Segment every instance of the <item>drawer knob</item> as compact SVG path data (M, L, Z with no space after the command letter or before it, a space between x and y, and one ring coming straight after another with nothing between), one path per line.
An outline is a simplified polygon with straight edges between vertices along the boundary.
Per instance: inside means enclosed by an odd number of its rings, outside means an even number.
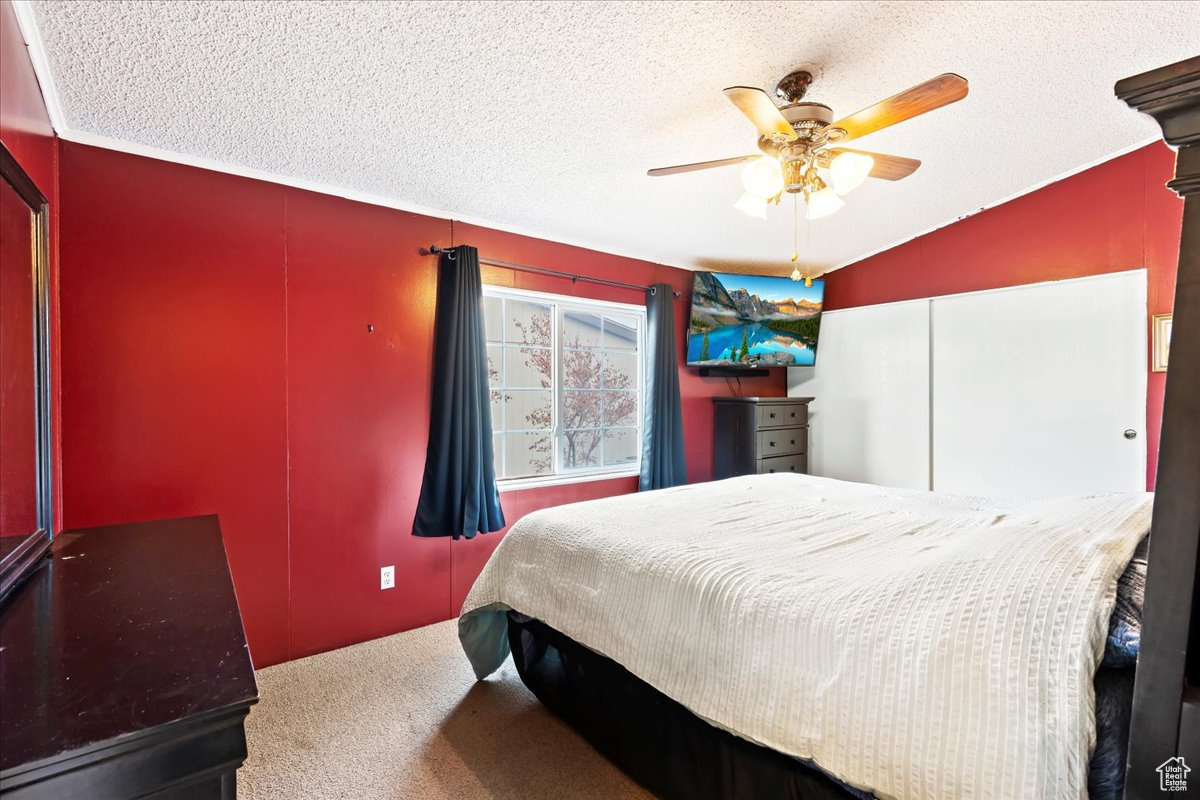
M770 441L768 444L769 447L773 447L772 448L776 446L776 444L774 441Z
M776 415L775 414L774 412L770 412L769 414L769 418L774 419Z

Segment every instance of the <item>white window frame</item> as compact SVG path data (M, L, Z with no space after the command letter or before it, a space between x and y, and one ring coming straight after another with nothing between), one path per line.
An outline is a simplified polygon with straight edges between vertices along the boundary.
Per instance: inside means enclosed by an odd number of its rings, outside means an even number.
M614 466L601 466L563 471L562 462L560 417L561 413L561 387L559 378L562 354L559 341L563 309L594 313L607 311L632 316L637 320L637 368L638 376L636 422L634 426L640 434L644 425L644 410L646 383L646 308L642 305L596 300L587 298L491 285L483 285L483 298L508 299L552 305L551 336L552 372L550 381L552 394L552 417L551 438L552 474L533 476L496 479L499 492L637 476L641 473L641 450L639 442L636 461Z

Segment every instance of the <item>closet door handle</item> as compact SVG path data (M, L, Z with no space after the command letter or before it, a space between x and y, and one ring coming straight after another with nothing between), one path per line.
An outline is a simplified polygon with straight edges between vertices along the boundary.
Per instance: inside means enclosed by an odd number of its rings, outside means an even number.
M1132 440L1137 437L1137 431L1133 429L1126 429L1123 434L1125 439Z

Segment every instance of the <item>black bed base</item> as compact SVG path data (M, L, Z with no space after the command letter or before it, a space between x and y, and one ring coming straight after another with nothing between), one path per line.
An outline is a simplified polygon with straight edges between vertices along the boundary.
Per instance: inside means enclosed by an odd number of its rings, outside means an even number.
M539 621L514 612L508 612L508 630L513 659L522 680L541 702L589 741L591 745L652 793L663 798L730 800L773 798L800 800L847 800L855 797L815 767L712 726L608 658L595 653Z

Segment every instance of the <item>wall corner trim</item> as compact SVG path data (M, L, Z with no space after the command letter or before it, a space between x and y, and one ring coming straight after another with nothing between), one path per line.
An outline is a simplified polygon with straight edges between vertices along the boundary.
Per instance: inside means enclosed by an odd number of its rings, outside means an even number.
M21 34L26 46L51 124L56 134L62 137L67 127L59 96L53 78L45 48L30 0L11 0Z

